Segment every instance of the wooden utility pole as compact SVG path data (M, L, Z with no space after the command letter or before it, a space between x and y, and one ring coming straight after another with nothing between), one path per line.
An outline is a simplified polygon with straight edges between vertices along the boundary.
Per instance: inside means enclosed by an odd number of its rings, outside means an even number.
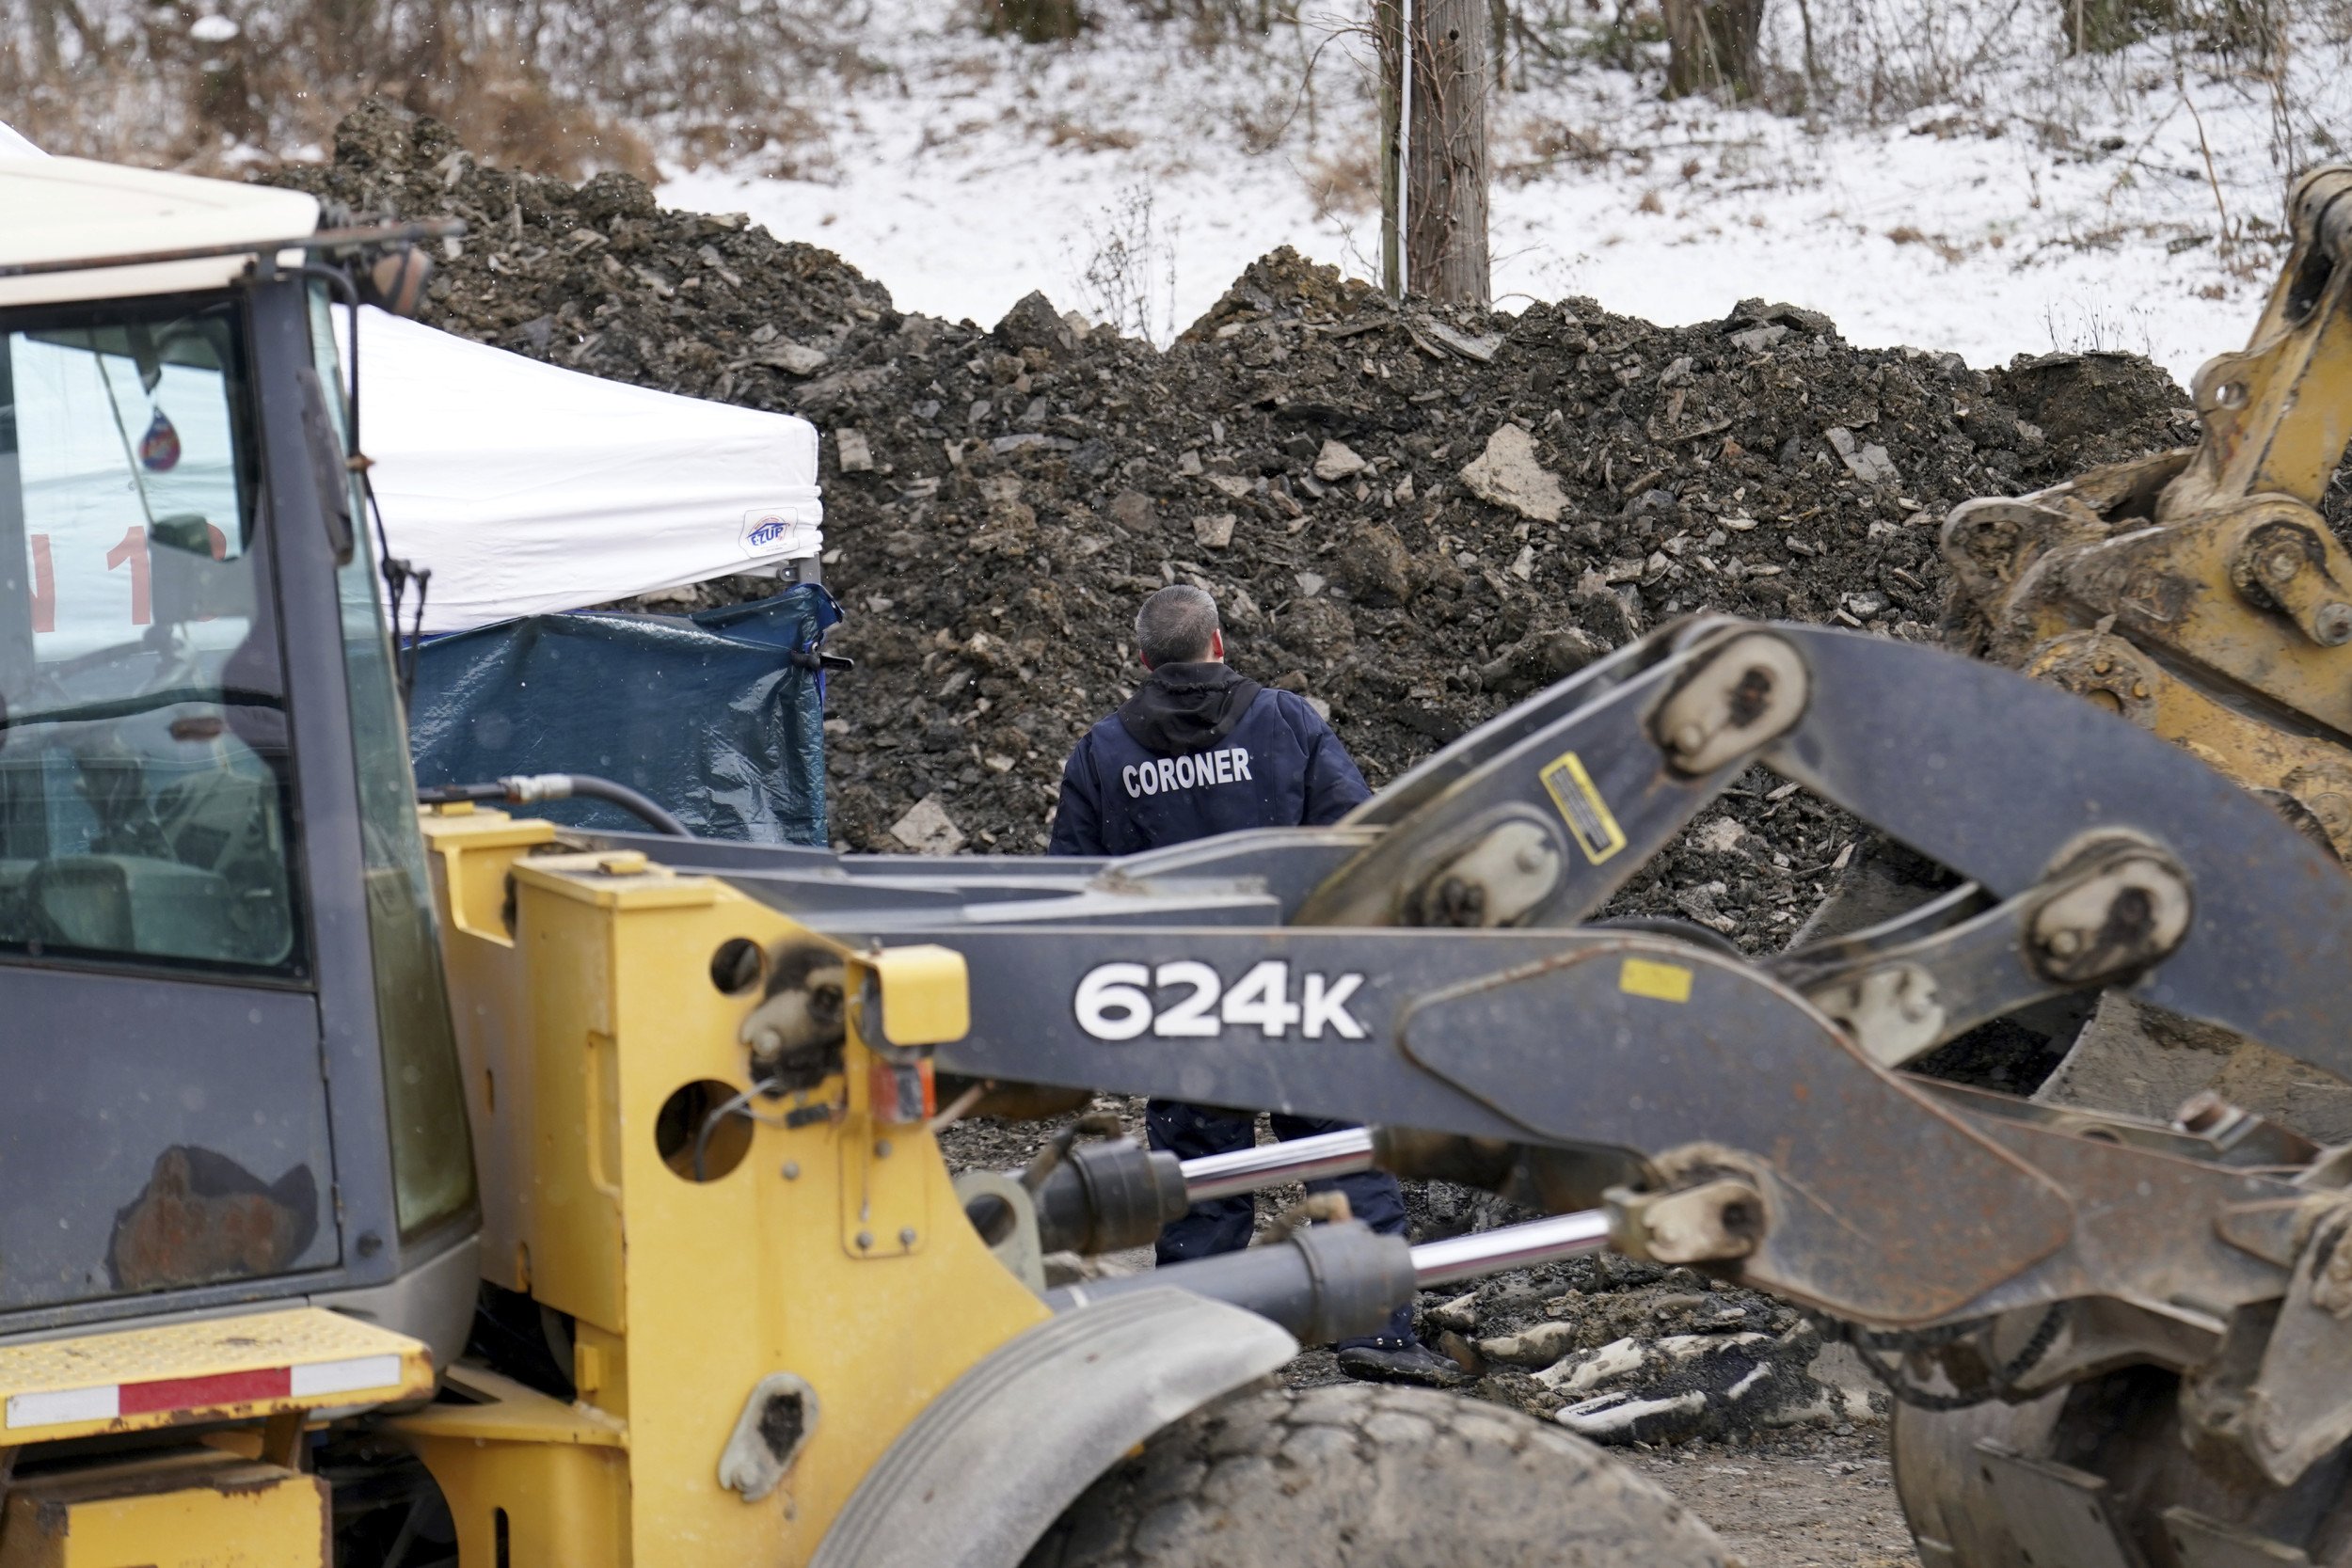
M1382 250L1385 285L1392 295L1419 294L1438 302L1486 306L1491 302L1487 229L1488 166L1486 107L1491 77L1488 0L1376 0L1375 25L1381 65L1383 227Z

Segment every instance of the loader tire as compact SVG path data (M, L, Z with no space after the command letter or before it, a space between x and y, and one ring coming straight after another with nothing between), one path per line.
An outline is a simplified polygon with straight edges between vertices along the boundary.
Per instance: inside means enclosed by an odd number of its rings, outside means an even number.
M1227 1397L1168 1427L1096 1481L1032 1549L1023 1568L1724 1568L1734 1560L1709 1528L1661 1489L1581 1439L1515 1411L1424 1389L1351 1384L1301 1390L1258 1386Z
M2090 1563L2343 1564L2343 1543L2352 1536L2352 1447L2323 1456L2290 1486L2275 1486L2228 1443L2184 1428L2180 1377L2143 1364L2088 1379L2016 1406L1994 1402L1951 1412L1897 1405L1891 1432L1894 1487L1923 1561L1947 1568L2010 1568L2035 1563L2062 1568ZM2004 1455L2042 1468L2021 1494Z

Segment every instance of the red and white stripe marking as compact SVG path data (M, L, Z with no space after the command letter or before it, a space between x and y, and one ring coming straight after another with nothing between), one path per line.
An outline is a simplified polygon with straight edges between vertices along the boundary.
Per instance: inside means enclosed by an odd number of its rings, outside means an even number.
M399 1354L377 1354L312 1363L242 1370L196 1377L165 1379L11 1395L6 1402L6 1429L10 1430L112 1420L126 1417L195 1410L266 1401L375 1390L397 1386L403 1380L403 1360Z

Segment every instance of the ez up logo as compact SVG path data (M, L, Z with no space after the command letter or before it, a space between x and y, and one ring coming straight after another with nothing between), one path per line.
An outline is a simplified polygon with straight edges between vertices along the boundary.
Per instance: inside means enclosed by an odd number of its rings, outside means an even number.
M796 548L805 548L809 542L807 528L792 512L777 509L754 509L743 514L739 538L739 546L747 557L755 557Z
M1268 1039L1297 1034L1308 1039L1321 1039L1327 1032L1348 1041L1366 1037L1366 1028L1346 1007L1364 979L1361 974L1302 973L1299 1001L1291 1001L1291 969L1285 960L1264 960L1254 965L1228 990L1216 969L1201 961L1181 960L1150 967L1140 963L1118 962L1098 965L1081 977L1073 1002L1078 1027L1097 1040L1124 1041L1149 1033L1161 1037L1217 1037L1227 1026L1257 1028ZM1184 993L1162 1001L1170 990Z

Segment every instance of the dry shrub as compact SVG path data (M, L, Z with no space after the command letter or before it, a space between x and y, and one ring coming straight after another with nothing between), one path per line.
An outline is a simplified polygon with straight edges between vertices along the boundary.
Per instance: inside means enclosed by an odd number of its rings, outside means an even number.
M1057 114L1043 126L1043 133L1048 145L1057 149L1071 149L1084 152L1133 150L1142 143L1138 133L1121 128L1104 128L1085 124Z
M1239 137L1243 150L1251 156L1260 156L1271 151L1282 144L1295 120L1303 100L1295 100L1287 96L1276 96L1252 103L1236 104L1231 114L1231 122Z
M1959 262L1968 254L1966 248L1955 244L1943 235L1929 233L1906 223L1888 230L1885 237L1897 245L1918 245L1931 250L1947 262Z
M1593 169L1606 164L1612 150L1608 142L1597 131L1563 122L1532 119L1518 122L1515 147L1507 150L1498 148L1493 177L1509 184L1523 185L1551 175L1564 165L1578 169Z
M1555 80L1594 65L1645 76L1661 90L1724 90L1809 120L1883 124L1935 107L1950 124L1934 135L1996 135L2002 120L2038 113L2087 119L2113 117L2098 98L2128 90L2120 73L2103 76L2083 67L2134 45L2143 63L2151 45L2193 75L2233 84L2250 98L2275 97L2280 126L2274 155L2282 169L2331 151L2340 114L2305 103L2344 72L2341 54L2324 62L2294 61L2296 50L2352 48L2352 0L1986 0L1965 6L1932 0L1764 0L1752 13L1756 70L1751 81L1670 80L1669 12L1713 29L1726 25L1739 53L1750 38L1726 0L1502 0L1514 71Z
M653 152L642 135L623 122L598 113L580 101L560 96L536 75L517 74L474 81L462 90L441 91L415 87L400 95L405 107L440 119L469 147L481 149L490 163L506 167L577 180L586 171L617 168L649 181L656 176Z
M672 137L670 153L689 169L713 163L764 177L830 182L838 173L820 121L804 110L788 106L760 117L732 117L684 123Z
M1228 37L1266 34L1278 24L1296 22L1300 10L1295 0L1135 0L1134 8L1153 22L1184 24L1194 48L1208 49Z
M52 150L145 164L215 168L330 141L334 123L361 99L377 93L448 122L473 148L502 165L577 178L601 168L651 172L651 144L674 139L686 125L742 116L771 118L787 104L792 79L826 51L826 34L796 9L811 0L748 8L730 0L673 0L658 8L614 0L206 0L206 10L167 0L24 0L0 9L0 98L16 128Z
M1087 28L1088 19L1077 0L977 0L977 8L982 30L993 34L1012 36L1030 43L1060 42L1075 39Z
M1130 335L1164 344L1175 338L1176 258L1177 224L1157 222L1153 194L1147 184L1129 187L1086 225L1089 252L1081 261L1073 248L1069 254L1087 316Z
M1375 155L1371 148L1359 144L1334 151L1317 153L1307 160L1305 174L1318 222L1335 215L1365 214L1376 210L1380 201L1380 179Z

